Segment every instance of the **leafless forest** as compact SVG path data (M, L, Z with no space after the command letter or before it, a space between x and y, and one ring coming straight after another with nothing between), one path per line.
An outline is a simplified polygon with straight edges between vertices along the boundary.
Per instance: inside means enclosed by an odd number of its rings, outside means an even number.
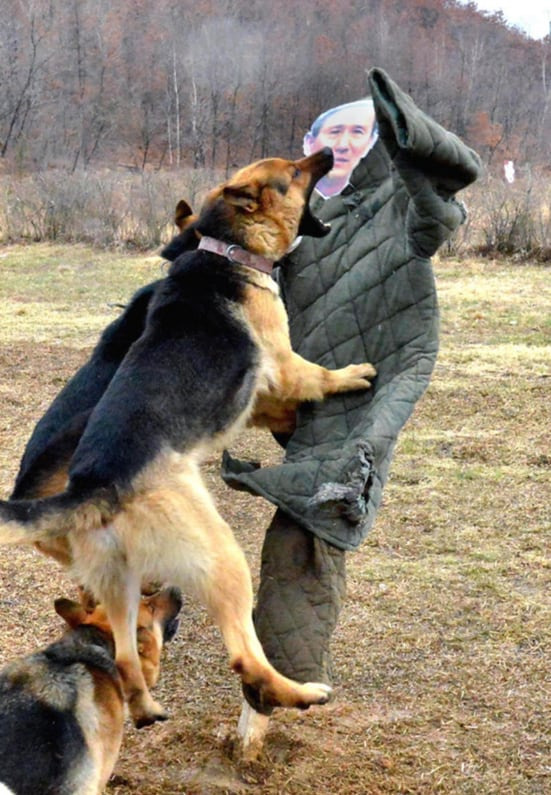
M0 13L0 155L6 166L35 170L61 166L72 170L99 164L160 167L181 166L226 168L272 152L297 153L308 122L324 108L366 93L366 71L373 65L384 67L424 110L466 139L491 166L500 156L539 166L550 159L551 139L549 64L551 43L532 41L518 30L507 27L500 15L481 14L473 2L465 7L454 0L313 0L269 2L265 0L120 0L4 0Z

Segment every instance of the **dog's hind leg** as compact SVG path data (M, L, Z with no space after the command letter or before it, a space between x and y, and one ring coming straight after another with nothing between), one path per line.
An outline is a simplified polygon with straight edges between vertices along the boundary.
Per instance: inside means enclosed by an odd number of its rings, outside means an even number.
M160 720L166 720L167 714L160 704L153 699L146 684L140 663L137 644L137 620L141 595L140 588L140 580L131 575L124 583L118 583L115 591L109 589L109 595L100 594L99 598L105 607L114 636L116 652L116 664L122 679L125 696L134 723L138 729Z
M124 694L134 723L139 728L167 718L166 712L151 696L143 675L137 645L137 621L141 595L141 580L139 572L128 565L128 550L115 528L116 519L113 526L73 540L73 547L80 541L80 549L74 548L73 552L76 563L73 570L91 591L96 599L104 605L113 634L115 645L115 661L122 680ZM106 547L110 552L105 554Z
M230 528L217 511L200 477L196 474L190 478L182 478L180 490L147 495L151 508L156 503L157 520L155 525L157 548L168 550L172 570L166 578L185 589L191 588L207 608L212 619L219 627L229 654L232 669L240 675L243 681L256 689L264 705L306 708L311 705L327 702L331 689L323 683L300 684L279 674L269 662L257 637L252 620L253 594L249 568L244 555ZM161 538L163 526L168 532L166 539ZM175 560L181 561L179 568L175 568Z
M230 663L233 670L241 676L243 681L258 690L262 704L269 706L280 706L306 708L313 704L327 703L332 689L323 683L300 684L279 674L268 661L255 632L252 617L253 598L249 570L241 550L233 539L232 545L226 541L223 558L217 556L211 575L204 584L204 600L211 616L220 629L230 656ZM233 537L228 527L226 532Z
M167 719L167 714L161 705L152 698L146 683L140 663L137 644L137 620L141 596L140 579L129 573L125 582L117 582L114 589L110 587L107 593L100 594L100 601L104 604L113 633L116 651L116 664L122 679L125 696L131 716L138 729L158 721Z
M258 692L261 703L268 705L305 708L328 701L331 689L323 683L300 684L279 674L268 661L256 634L252 619L253 595L250 573L245 557L230 528L218 513L195 465L191 463L172 480L172 486L143 492L133 498L113 521L112 545L106 562L112 565L111 575L103 569L100 579L86 581L105 606L114 632L118 664L123 675L131 713L136 725L141 726L166 717L161 707L151 698L142 675L135 647L136 616L128 614L138 603L140 582L149 577L172 583L193 594L203 603L221 632L229 654L232 669ZM82 551L75 559L90 560ZM136 579L129 580L130 571ZM105 562L105 555L99 557Z

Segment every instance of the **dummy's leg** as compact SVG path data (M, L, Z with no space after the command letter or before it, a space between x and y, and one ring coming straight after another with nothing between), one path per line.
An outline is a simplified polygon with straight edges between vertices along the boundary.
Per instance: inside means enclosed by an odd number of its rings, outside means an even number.
M278 671L301 682L320 681L330 684L332 679L330 648L330 640L336 625L345 594L345 552L312 535L278 508L267 531L262 551L261 576L254 619L256 631L268 658ZM246 684L242 690L247 701L243 709L238 729L246 756L254 756L260 749L271 709L262 705L257 692Z

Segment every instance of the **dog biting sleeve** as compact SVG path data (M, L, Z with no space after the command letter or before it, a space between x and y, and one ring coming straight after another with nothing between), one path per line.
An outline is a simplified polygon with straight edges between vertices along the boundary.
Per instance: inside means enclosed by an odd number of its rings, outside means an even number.
M303 405L299 410L297 428L287 444L282 464L263 468L224 455L223 476L228 484L265 497L319 537L343 549L356 549L372 526L382 495L398 434L429 383L438 349L438 307L430 258L465 219L465 210L454 194L477 178L481 167L478 155L416 107L412 100L381 69L373 69L369 77L379 130L379 141L357 167L343 193L328 200L314 199L314 213L332 225L330 235L321 239L305 238L280 268L279 278L288 311L293 346L303 357L333 369L352 362L371 361L378 371L371 391L334 396L321 403Z

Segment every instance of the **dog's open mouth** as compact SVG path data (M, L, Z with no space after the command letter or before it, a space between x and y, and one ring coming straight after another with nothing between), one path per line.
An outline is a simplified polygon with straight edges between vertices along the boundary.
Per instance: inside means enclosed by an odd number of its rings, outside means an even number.
M330 230L330 225L313 215L309 206L309 200L316 183L333 168L334 160L332 150L326 146L325 148L304 159L297 162L297 166L310 172L311 178L303 213L299 226L298 235L306 235L319 238L327 235Z
M329 233L331 226L313 215L307 202L301 219L298 231L298 235L305 235L319 238L323 237Z

